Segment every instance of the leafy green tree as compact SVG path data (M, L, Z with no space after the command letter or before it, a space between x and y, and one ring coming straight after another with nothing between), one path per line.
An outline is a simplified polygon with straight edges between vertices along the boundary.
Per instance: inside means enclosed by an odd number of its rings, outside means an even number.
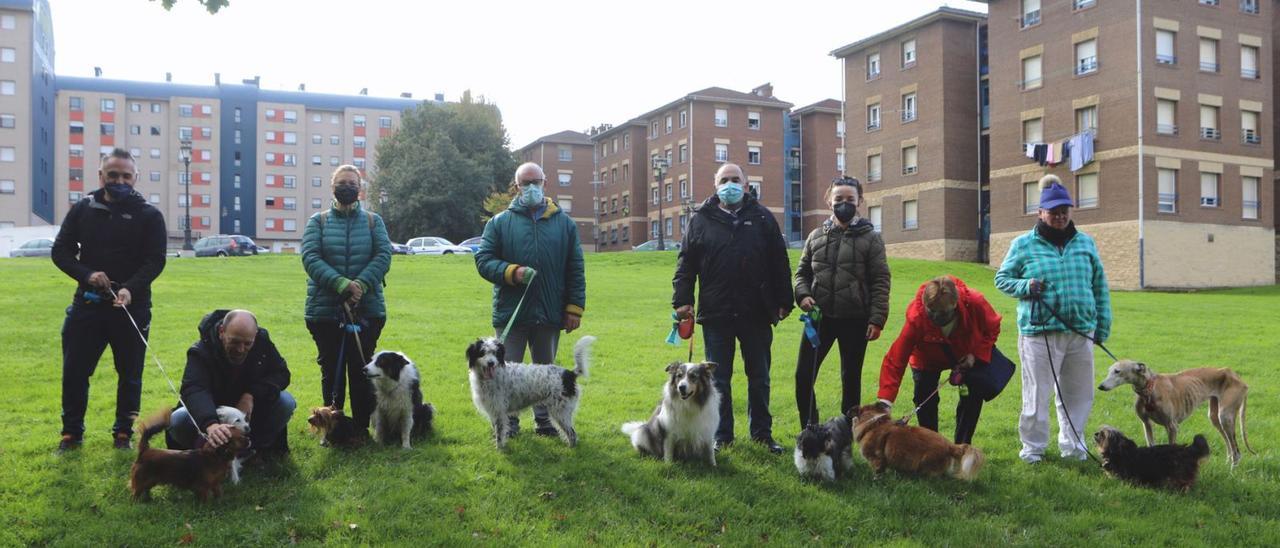
M381 196L383 201L376 207L386 221L392 240L403 241L418 236L443 236L455 242L479 234L483 226L487 197L506 188L516 165L497 106L480 100L475 102L467 92L461 102L441 104L424 103L404 113L398 131L380 142L377 151L377 176L371 183L371 196Z
M216 14L220 9L229 5L229 0L197 0L207 9L210 14ZM177 0L160 0L162 5L165 10L171 10Z

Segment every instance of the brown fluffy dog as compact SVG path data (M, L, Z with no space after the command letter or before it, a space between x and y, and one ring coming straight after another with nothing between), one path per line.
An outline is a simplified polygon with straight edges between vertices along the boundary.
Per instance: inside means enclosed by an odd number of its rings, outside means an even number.
M342 410L326 406L313 408L307 422L310 426L310 431L321 435L321 446L348 447L358 445L363 441L358 432L353 419L345 415Z
M891 418L888 405L878 403L857 408L852 418L852 430L854 439L868 463L877 475L886 468L909 474L931 476L947 475L970 482L975 478L984 461L983 454L978 449L967 444L953 444L941 435L925 428L900 424Z
M143 429L138 449L138 456L130 471L130 489L135 500L149 498L152 487L165 484L191 490L202 501L208 500L210 494L216 497L221 495L221 484L230 475L233 461L238 452L248 447L249 441L238 429L231 429L231 439L216 449L208 445L198 450L185 450L181 451L151 448L149 442L152 436L167 429L169 424L171 411L167 409L141 424Z

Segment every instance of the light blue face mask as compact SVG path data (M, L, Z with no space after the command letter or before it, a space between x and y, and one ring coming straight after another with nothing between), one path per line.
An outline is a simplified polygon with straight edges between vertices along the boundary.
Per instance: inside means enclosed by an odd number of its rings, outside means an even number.
M523 205L530 207L541 205L544 197L542 185L531 185L533 184L521 187L521 196Z
M728 182L717 187L717 195L722 202L730 206L735 205L742 201L744 195L742 183Z

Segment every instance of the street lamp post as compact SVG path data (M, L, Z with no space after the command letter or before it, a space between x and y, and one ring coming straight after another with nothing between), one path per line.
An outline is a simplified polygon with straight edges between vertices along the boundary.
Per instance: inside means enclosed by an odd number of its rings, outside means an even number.
M664 157L659 156L653 158L653 165L657 187L655 203L658 210L658 226L657 251L665 251L665 240L664 221L662 205L663 192L663 177L669 166L668 160Z
M184 238L183 251L193 251L191 235L191 216L190 212L191 200L190 187L191 183L190 168L192 148L192 142L188 139L182 139L180 143L180 156L184 164L185 196L185 211Z

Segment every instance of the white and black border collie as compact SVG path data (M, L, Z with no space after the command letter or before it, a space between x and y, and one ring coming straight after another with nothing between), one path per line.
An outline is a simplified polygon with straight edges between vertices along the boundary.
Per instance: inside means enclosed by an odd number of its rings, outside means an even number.
M794 458L796 468L802 477L814 478L823 481L834 481L852 467L852 435L851 422L847 416L839 415L822 424L810 424L797 436Z
M411 449L410 437L430 432L435 409L430 403L424 404L419 375L413 363L402 353L391 351L382 351L375 354L370 362L364 368L364 374L370 379L374 389L376 404L371 419L375 441L382 443L394 440L398 435L402 449Z
M471 344L466 351L472 397L477 410L491 421L495 441L499 449L503 449L511 434L509 417L527 408L537 405L546 407L550 421L570 447L576 446L577 438L573 420L581 397L577 379L587 377L590 360L590 348L596 337L584 336L575 345L573 354L575 367L571 370L550 364L513 363L505 361L505 347L496 337L482 338Z
M629 422L622 425L621 431L630 437L632 445L642 454L651 455L670 463L676 460L700 460L716 467L714 434L719 424L720 395L712 383L712 374L717 365L711 362L693 363L672 362L665 369L669 377L663 388L661 401L647 422Z

